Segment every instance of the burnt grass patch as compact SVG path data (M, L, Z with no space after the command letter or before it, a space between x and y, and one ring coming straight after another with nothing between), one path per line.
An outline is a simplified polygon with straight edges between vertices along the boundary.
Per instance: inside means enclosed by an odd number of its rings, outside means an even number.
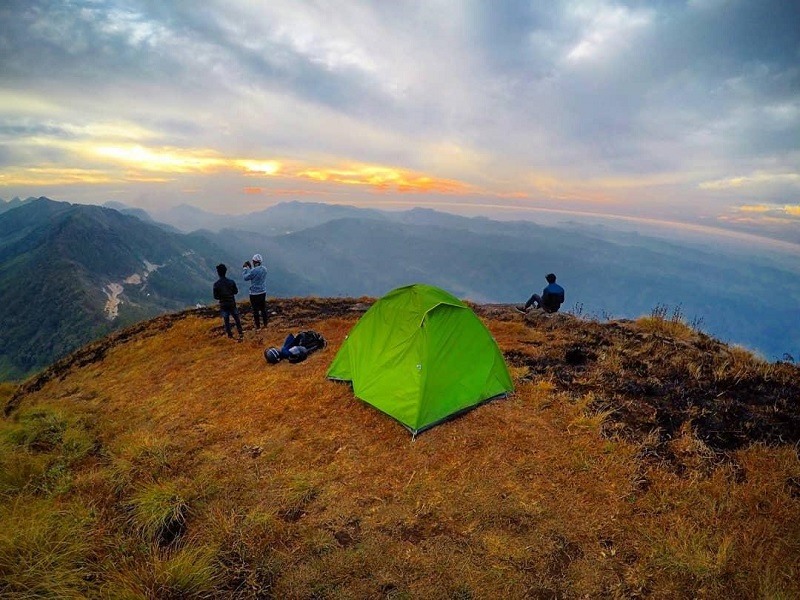
M547 341L525 351L513 350L505 353L509 364L529 369L525 378L549 380L560 391L576 395L593 394L590 410L610 411L603 428L604 434L646 444L653 455L670 461L669 442L689 431L711 451L720 454L757 442L772 445L800 443L800 367L784 362L767 363L739 349L730 347L702 333L687 329L688 334L679 338L648 331L632 321L602 323L584 320L567 315L544 315L540 313L524 316L526 325L545 334Z

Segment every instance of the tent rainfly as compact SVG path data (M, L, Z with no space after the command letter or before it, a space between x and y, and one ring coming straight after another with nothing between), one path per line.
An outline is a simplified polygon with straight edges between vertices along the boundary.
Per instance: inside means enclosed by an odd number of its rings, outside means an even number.
M423 284L416 284L394 289L375 303L362 317L348 334L327 373L327 377L334 380L351 382L356 396L397 420L415 435L420 432L494 397L506 395L513 391L513 384L499 347L486 327L470 308L454 296L439 288Z

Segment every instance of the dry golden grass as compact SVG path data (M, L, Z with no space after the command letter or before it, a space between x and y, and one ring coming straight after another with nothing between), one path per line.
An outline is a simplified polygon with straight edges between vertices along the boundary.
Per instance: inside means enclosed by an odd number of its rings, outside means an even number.
M26 588L52 597L175 598L519 598L646 597L767 598L800 597L800 464L795 447L749 446L720 460L685 428L671 443L672 452L703 461L704 468L675 471L643 456L643 445L603 435L614 408L601 406L602 389L571 394L555 377L538 377L525 363L545 359L553 333L517 319L493 318L486 322L503 350L520 358L511 363L517 392L422 434L414 441L399 424L354 398L349 386L325 381L325 371L359 312L296 324L277 318L266 332L248 331L244 343L235 344L222 337L217 317L190 316L153 335L136 335L107 350L103 359L70 371L22 397L17 408L1 424L0 596L24 598ZM300 364L267 365L261 354L266 346L279 345L287 333L310 327L325 334L331 345ZM733 353L727 375L745 359Z

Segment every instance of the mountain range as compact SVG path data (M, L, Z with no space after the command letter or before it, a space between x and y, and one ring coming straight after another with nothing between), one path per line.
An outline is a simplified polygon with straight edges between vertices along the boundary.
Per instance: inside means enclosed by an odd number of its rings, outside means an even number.
M757 350L770 360L800 357L800 322L795 315L800 301L800 271L795 256L750 247L747 252L708 240L664 239L578 223L544 226L525 221L505 222L457 216L427 209L393 212L289 201L250 215L214 215L185 205L155 219L145 211L118 203L103 207L79 205L34 198L0 203L0 298L6 309L0 320L4 333L0 348L0 377L22 378L82 344L120 326L167 311L212 302L210 291L216 263L225 261L245 300L246 288L238 267L256 251L266 256L269 296L380 296L395 287L416 282L431 283L474 302L521 303L545 285L544 273L555 272L567 291L566 310L594 318L635 317L655 311L673 313L721 339Z
M800 267L796 255L755 247L743 251L741 247L714 239L660 238L576 223L545 227L528 221L503 222L482 218L468 218L425 209L375 214L347 206L346 216L303 229L317 205L306 203L290 203L278 206L285 214L293 211L299 216L294 224L287 219L285 225L290 232L277 235L230 229L197 232L232 255L245 256L259 248L271 265L296 274L300 287L288 285L275 295L381 295L396 286L421 281L444 287L458 296L480 302L520 303L545 286L544 274L554 271L567 290L566 309L598 318L639 316L655 310L676 313L724 340L754 349L770 359L800 356L800 320L796 319L800 296Z
M69 204L40 198L26 201L0 214L0 303L4 308L0 320L3 335L0 344L0 376L16 378L39 369L81 345L114 329L160 313L208 301L209 275L222 252L206 239L167 232L161 227L109 208Z

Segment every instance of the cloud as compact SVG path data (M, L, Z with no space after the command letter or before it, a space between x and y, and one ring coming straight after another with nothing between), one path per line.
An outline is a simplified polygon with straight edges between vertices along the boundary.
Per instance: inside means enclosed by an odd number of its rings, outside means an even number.
M755 2L700 0L643 4L620 0L566 0L562 2L337 2L210 0L201 4L139 0L7 0L0 8L0 139L4 187L97 178L99 173L116 182L147 179L177 181L215 202L228 184L235 195L245 188L272 188L258 180L284 180L283 190L359 190L386 201L389 194L424 193L544 201L563 207L588 202L614 203L620 210L726 214L741 204L793 205L800 154L800 47L795 24L800 21L800 4L778 0Z
M800 217L800 204L794 205L775 206L763 205L742 205L737 209L742 212L769 213L775 215L786 215L792 217Z
M702 182L698 185L700 189L721 190L776 183L783 184L791 184L796 186L800 186L800 174L796 173L770 173L758 172L748 176L740 176L710 181Z
M75 154L82 154L89 165L105 164L105 168L12 168L0 171L0 182L6 185L52 185L70 183L107 183L117 181L145 181L149 182L168 181L178 176L188 174L212 175L222 173L233 173L247 177L275 177L315 183L328 183L343 186L365 186L381 192L459 194L474 193L475 189L466 183L424 174L405 169L374 165L354 164L336 166L314 165L291 160L285 161L272 158L252 158L228 157L211 149L187 149L167 147L148 147L140 145L96 145L91 143L70 142L62 144ZM248 190L261 189L255 186L247 186ZM144 173L156 173L161 175L152 176Z
M570 62L578 62L600 60L609 53L622 51L630 48L631 39L639 29L646 27L652 22L654 14L653 10L632 10L625 6L602 2L580 2L573 5L571 12L574 17L582 22L579 40L567 53L566 60Z
M297 177L323 182L333 182L339 184L358 186L367 186L379 191L393 191L403 193L466 194L475 192L470 186L458 181L443 179L393 168L367 165L354 165L347 168L308 169L296 173Z
M108 174L106 171L74 168L63 168L32 167L19 169L11 169L0 171L0 185L46 186L72 184L106 184L122 180Z
M763 204L757 205L744 205L739 207L738 210L741 212L766 213L774 210L776 208Z
M778 206L765 204L755 204L751 205L741 205L735 208L732 214L722 215L718 218L724 222L755 225L782 226L788 226L796 228L800 221L800 204L787 204Z

